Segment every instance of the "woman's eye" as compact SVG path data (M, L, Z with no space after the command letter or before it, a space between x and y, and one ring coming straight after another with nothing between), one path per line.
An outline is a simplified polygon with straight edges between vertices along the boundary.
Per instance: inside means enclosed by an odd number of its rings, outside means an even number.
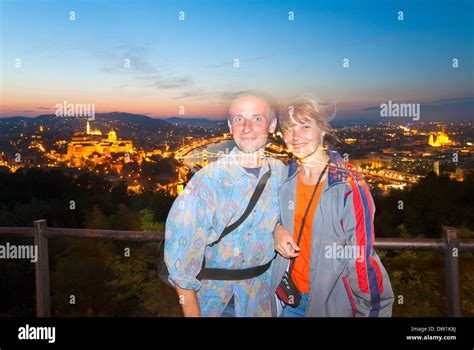
M310 129L310 126L309 125L305 125L301 127L304 129Z

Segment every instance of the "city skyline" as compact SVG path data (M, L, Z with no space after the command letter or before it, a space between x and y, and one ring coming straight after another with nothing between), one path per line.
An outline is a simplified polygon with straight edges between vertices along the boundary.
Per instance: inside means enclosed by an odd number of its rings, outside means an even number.
M443 2L439 1L365 2L324 1L319 3L278 1L269 5L262 1L242 2L228 1L225 6L215 1L177 2L161 1L107 2L1 1L1 49L2 90L0 105L0 117L31 116L55 113L55 106L64 102L94 104L97 114L118 111L158 117L206 117L220 120L225 116L227 102L238 94L249 92L264 93L279 102L307 93L335 102L338 107L337 120L380 118L380 105L389 101L401 103L421 103L421 121L473 119L474 102L473 69L473 1ZM179 112L182 105L185 109L184 115ZM395 123L404 120L394 117Z

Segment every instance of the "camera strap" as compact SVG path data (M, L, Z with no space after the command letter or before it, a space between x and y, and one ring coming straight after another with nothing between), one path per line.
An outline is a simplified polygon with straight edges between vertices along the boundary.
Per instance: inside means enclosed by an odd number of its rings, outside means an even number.
M314 188L309 202L307 206L303 217L302 220L299 232L296 244L299 246L301 240L302 234L305 224L309 210L322 178L330 164L330 160L329 159L320 175ZM289 270L289 274L292 271L296 258L295 258L291 260Z

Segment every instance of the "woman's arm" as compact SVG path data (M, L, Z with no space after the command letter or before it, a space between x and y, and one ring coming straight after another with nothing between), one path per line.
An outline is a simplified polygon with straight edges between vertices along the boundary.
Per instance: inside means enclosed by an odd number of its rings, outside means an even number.
M348 181L349 187L346 192L343 219L343 229L349 239L350 244L355 245L360 255L349 261L348 270L348 282L354 297L356 312L356 316L375 317L391 316L394 298L388 274L373 247L374 239L374 217L375 207L374 202L367 184L364 179L357 174L351 175Z

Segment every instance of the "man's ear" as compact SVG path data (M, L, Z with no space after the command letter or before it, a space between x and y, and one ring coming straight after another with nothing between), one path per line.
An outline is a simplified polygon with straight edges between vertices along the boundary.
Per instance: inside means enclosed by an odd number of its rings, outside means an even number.
M232 127L230 120L228 118L227 122L228 120L228 126L231 134L233 134Z
M277 125L277 120L275 117L271 123L270 122L269 129L269 133L274 133L275 130Z

